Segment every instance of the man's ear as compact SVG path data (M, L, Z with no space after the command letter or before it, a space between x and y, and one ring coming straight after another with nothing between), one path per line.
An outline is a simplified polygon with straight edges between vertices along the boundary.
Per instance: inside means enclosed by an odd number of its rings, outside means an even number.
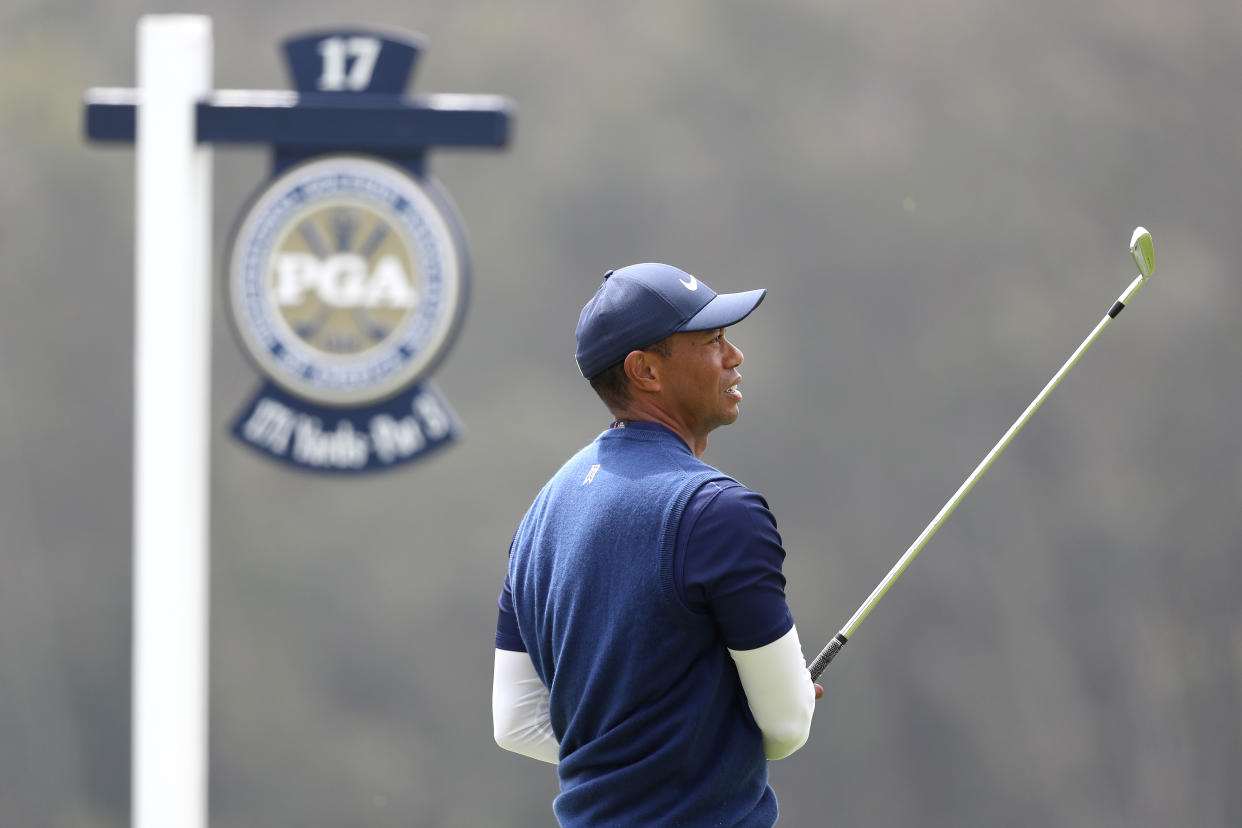
M641 391L651 392L660 390L660 367L657 363L654 352L640 350L630 351L624 361L624 368L632 388Z

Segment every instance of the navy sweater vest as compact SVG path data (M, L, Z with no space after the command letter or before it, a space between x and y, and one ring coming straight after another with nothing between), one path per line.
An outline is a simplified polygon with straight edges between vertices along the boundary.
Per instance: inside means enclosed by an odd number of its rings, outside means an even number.
M550 690L550 717L561 746L559 769L561 792L553 807L562 826L771 826L778 815L759 732L751 715L734 666L709 614L689 611L677 597L672 572L673 549L681 514L692 493L707 481L727 477L696 458L681 439L666 431L611 428L568 461L541 491L517 530L510 553L509 575L519 631L539 675Z

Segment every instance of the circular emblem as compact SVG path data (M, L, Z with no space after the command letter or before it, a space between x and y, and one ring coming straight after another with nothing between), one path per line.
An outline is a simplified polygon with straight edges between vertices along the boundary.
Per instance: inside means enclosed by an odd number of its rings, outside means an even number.
M335 155L312 160L289 169L262 190L237 227L231 253L228 280L232 313L241 341L262 372L290 392L306 400L330 406L357 406L384 399L417 381L437 364L458 329L465 304L464 266L451 215L425 185L393 164L361 156Z

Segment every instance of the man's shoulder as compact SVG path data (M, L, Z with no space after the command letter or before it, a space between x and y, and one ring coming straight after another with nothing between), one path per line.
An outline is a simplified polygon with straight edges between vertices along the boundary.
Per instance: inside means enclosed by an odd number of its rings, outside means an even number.
M768 504L765 498L760 494L734 478L718 471L719 476L706 480L694 493L691 500L703 508L731 510L769 509Z

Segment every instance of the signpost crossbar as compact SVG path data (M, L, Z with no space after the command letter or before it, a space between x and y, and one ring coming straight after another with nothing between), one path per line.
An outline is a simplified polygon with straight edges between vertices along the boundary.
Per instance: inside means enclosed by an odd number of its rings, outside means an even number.
M358 150L403 150L432 147L503 147L509 142L510 104L499 96L445 94L394 98L388 95L359 95L309 94L279 90L219 90L197 103L196 140L200 143L257 143L299 148L350 146ZM92 141L133 143L140 90L120 88L91 89L86 95L86 135Z

